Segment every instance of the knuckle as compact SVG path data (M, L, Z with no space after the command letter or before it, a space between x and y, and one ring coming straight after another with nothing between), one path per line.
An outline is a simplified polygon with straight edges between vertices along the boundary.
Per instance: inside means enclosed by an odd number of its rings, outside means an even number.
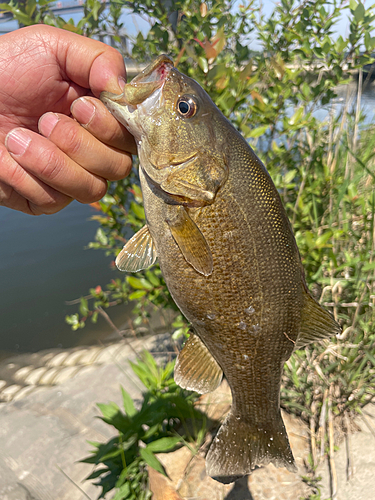
M69 156L75 156L81 148L82 144L79 132L80 129L73 123L66 123L64 124L63 130L59 130L59 147Z
M19 188L25 181L27 176L27 172L12 158L6 150L0 149L0 167L3 175L0 175L1 180L7 184L15 189Z
M45 192L44 195L43 200L36 204L36 202L28 201L29 212L33 215L49 215L57 213L70 203L72 199L60 193L56 192Z
M103 179L99 177L92 176L92 180L85 193L82 192L82 194L78 200L83 203L91 203L100 200L106 194L107 190L107 182Z
M47 148L43 150L40 156L40 167L38 175L40 177L48 182L53 181L59 176L64 168L64 159L59 155L57 150L51 148Z
M108 180L112 181L116 181L125 178L129 174L132 167L132 159L129 155L122 153L117 153L115 157L111 163L108 170L109 172L108 176Z

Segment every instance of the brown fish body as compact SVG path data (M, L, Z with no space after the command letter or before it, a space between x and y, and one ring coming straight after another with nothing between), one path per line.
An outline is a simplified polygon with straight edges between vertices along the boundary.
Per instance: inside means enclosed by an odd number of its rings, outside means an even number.
M151 119L142 122L143 135L138 138L141 165L140 176L148 228L168 289L180 309L192 325L194 332L182 350L176 363L175 380L182 386L203 393L215 389L220 382L222 373L226 376L233 395L232 409L219 431L207 456L207 470L210 475L223 482L229 482L248 473L256 466L269 463L294 469L294 461L280 413L279 396L283 365L296 346L337 333L338 327L330 316L308 295L298 251L291 228L277 191L265 168L244 139L229 123L199 86L173 69L167 68L169 72L164 85L164 105L177 106L182 96L193 96L210 118L202 126L173 128L173 113L164 116L170 123L162 135L155 124L164 117L162 113L153 113ZM122 121L134 134L134 127L128 118ZM183 151L176 154L181 141ZM151 67L150 74L162 64ZM169 164L169 176L164 173Z

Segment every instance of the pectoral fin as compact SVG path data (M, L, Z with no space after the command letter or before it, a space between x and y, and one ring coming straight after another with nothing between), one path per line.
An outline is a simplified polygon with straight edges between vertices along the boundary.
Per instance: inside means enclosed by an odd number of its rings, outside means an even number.
M178 356L175 367L174 374L175 381L180 387L203 394L214 391L220 385L223 374L222 370L205 345L196 334L191 333L189 339L187 340Z
M309 293L306 291L304 296L305 302L302 314L302 325L296 343L295 349L300 349L313 342L318 341L332 337L340 333L341 329L340 325L334 320L333 316L311 297Z
M198 272L208 277L212 272L213 268L213 261L210 249L203 235L196 224L190 217L185 208L180 206L174 206L172 216L166 220L171 231L173 237L187 262Z
M116 265L120 271L136 272L149 267L155 263L157 256L153 241L148 229L147 225L146 225L136 233L126 244L116 258Z

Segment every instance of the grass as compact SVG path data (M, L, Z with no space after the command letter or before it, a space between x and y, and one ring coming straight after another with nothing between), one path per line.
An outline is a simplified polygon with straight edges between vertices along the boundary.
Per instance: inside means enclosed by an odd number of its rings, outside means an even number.
M307 277L311 290L319 301L331 311L342 326L343 332L339 337L294 353L285 366L281 396L282 406L288 411L302 418L309 427L311 440L312 472L327 455L330 464L331 480L331 497L336 498L338 490L334 459L334 449L355 427L354 420L362 411L364 407L375 399L375 330L374 326L375 284L375 197L374 184L375 128L372 124L360 131L360 91L357 105L351 112L349 98L339 117L329 116L327 125L328 135L328 154L325 159L326 185L321 187L323 195L319 198L318 216L316 206L311 202L311 227L307 230L300 216L296 235L307 270ZM307 195L304 202L315 201ZM321 286L313 285L316 280Z

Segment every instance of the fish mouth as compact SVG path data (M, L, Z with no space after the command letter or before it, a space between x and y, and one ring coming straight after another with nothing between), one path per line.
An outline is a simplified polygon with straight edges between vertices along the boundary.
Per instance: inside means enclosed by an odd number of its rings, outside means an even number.
M111 102L121 105L126 105L131 108L136 109L138 105L142 103L158 89L162 87L173 66L174 68L173 62L167 55L161 55L150 64L141 72L128 83L125 86L122 94L118 95L105 91L100 94L100 99L106 105Z

